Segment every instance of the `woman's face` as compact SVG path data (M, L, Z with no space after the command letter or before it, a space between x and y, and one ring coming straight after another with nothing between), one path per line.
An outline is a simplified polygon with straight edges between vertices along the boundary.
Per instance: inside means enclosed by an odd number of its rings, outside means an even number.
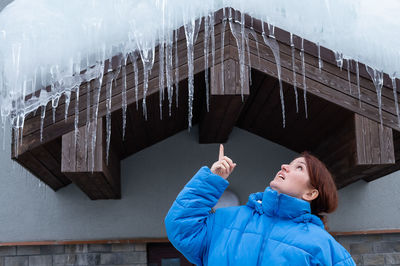
M310 186L310 181L309 174L307 170L306 163L304 157L300 157L295 159L289 164L283 164L280 171L276 175L274 179L270 183L270 187L277 192L282 193L298 198L305 200L310 201L314 199L318 196L318 191Z

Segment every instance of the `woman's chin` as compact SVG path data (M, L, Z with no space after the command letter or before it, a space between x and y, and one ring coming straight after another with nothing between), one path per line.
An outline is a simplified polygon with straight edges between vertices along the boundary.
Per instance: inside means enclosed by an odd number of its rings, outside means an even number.
M280 191L279 186L279 184L275 181L274 180L270 182L270 188L278 192Z

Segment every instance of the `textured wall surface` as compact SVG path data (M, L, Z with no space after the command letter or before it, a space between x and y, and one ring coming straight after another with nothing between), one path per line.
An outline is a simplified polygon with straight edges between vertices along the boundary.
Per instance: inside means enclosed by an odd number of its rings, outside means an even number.
M371 182L359 181L344 188L339 191L339 206L336 212L329 216L328 223L332 231L357 231L387 229L400 229L400 193L400 172L398 171Z
M75 265L79 266L94 265L122 265L143 266L147 265L146 244L80 244L78 245L60 245L12 246L0 247L0 265L3 266L60 266Z
M122 199L92 201L73 184L55 192L43 185L40 185L37 178L28 173L10 159L10 148L0 152L1 185L0 190L0 242L74 239L75 240L104 239L147 237L165 237L164 218L173 201L181 189L203 164L210 166L218 157L219 146L215 144L198 144L198 127L193 127L190 133L183 131L122 161ZM290 161L296 154L282 147L235 127L228 142L225 146L226 155L230 157L237 163L237 167L229 179L231 183L229 189L237 194L241 204L245 204L250 193L263 191L282 164Z
M378 234L374 235L362 235L340 236L335 237L351 254L353 258L357 265L400 265L400 234Z
M190 132L183 131L122 161L122 199L92 201L73 184L55 192L38 182L37 178L28 173L10 159L10 150L7 144L5 150L0 150L0 175L1 179L0 194L0 242L52 240L79 240L151 237L166 237L163 221L168 209L179 192L202 165L210 166L218 157L218 144L198 144L198 129L196 125ZM331 231L352 231L376 229L393 229L400 228L400 177L400 171L370 183L361 181L340 190L340 204L337 212L329 216L328 223ZM229 189L238 195L241 204L245 204L250 193L264 190L279 169L282 163L290 162L296 153L235 127L225 148L226 154L237 163L237 167L229 179L230 183Z

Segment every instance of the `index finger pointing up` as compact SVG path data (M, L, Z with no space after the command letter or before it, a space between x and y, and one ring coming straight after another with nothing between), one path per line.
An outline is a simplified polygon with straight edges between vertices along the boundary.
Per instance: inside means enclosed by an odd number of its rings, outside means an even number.
M224 156L224 148L222 144L220 144L219 155L219 160L221 160Z

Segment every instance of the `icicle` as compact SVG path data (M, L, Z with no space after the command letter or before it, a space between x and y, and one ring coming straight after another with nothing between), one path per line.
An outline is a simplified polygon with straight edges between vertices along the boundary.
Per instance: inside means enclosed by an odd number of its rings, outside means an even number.
M318 55L318 65L320 73L321 73L323 65L323 62L321 58L320 49L320 45L317 41Z
M223 15L221 27L221 84L222 92L224 95L224 47L226 22L227 20L225 12L225 8L223 8Z
M269 37L274 38L275 40L274 29L275 29L274 25L273 25L269 23L268 25L269 33Z
M302 68L303 82L304 96L305 112L306 120L308 117L307 103L306 94L307 88L306 81L305 66L305 62L304 45L304 40L302 37L301 48L301 54Z
M249 34L245 29L245 39L247 51L248 63L249 67L249 71L248 75L249 77L249 81L250 87L252 83L251 70L251 56L249 42Z
M109 60L109 67L107 75L106 94L106 162L108 166L109 150L110 143L111 137L111 114L112 94L112 90L113 84L114 74L112 71L111 64L111 60Z
M3 152L5 149L5 144L6 142L5 143L6 136L7 120L4 115L3 117L2 115L2 119L3 133ZM15 154L17 154L16 152Z
M179 28L175 30L175 82L176 100L176 108L178 108L179 92L179 64L178 47L178 42L179 32Z
M160 41L159 46L159 77L158 75L159 81L159 99L160 117L161 121L162 119L162 101L164 98L164 89L165 85L164 76L164 69L165 65L164 62L165 42L164 38Z
M352 94L351 79L350 72L351 64L350 66L350 61L351 59L346 58L345 61L346 59L347 69L347 74L348 80L349 90L350 94Z
M376 89L379 110L380 126L380 139L381 147L383 144L383 128L382 109L382 98L381 94L383 85L383 71L379 71L370 67L366 65L366 69L372 80Z
M162 100L164 100L165 77L164 75L165 61L165 0L160 0L162 1L161 5L162 17L162 27L160 32L159 33L159 77L158 75L159 81L159 98L160 116L160 120L162 120ZM156 3L156 6L160 4Z
M44 105L42 105L41 108L41 116L40 131L40 142L44 141L43 140L43 132L44 122L46 110L46 106ZM20 129L18 128L17 128L18 130Z
M19 135L20 131L18 127L13 126L12 128L14 131L14 135L13 133L14 139L13 138L14 148L14 153L18 159L18 155L19 139ZM12 125L14 124L13 122Z
M295 94L296 104L296 113L300 112L299 111L298 102L297 83L296 77L295 62L295 47L293 41L293 35L294 34L290 33L290 42L291 50L292 64L293 82L293 86Z
M213 11L210 15L209 13L210 26L211 44L212 63L212 76L216 77L215 76L215 67L214 69L215 63L215 30L214 26L215 22L215 16L214 18L215 13Z
M171 116L172 103L173 97L173 75L172 70L173 66L172 57L173 44L171 35L167 35L166 52L166 69L167 89L168 94L169 110L169 116Z
M396 73L393 73L390 77L392 82L393 92L395 103L396 112L398 120L398 126L400 126L400 118L398 102L397 90L396 81Z
M129 53L129 57L132 63L134 72L135 88L135 95L136 109L137 111L139 106L138 97L138 75L137 56L136 52L131 52L133 53Z
M336 51L335 52L335 59L337 63L337 65L340 69L341 70L342 70L343 64L343 53Z
M188 124L188 131L192 126L192 115L194 91L194 52L193 48L197 38L200 26L201 20L192 19L190 22L184 24L187 48L188 68L188 80L189 94L188 103L189 107Z
M74 128L74 145L76 151L76 146L78 137L79 127L78 129L79 117L79 86L77 86L76 90L75 107L75 111Z
M65 122L66 122L68 114L69 104L70 104L71 92L70 90L66 90L65 93L65 111L64 118Z
M52 113L53 123L55 123L56 115L56 109L58 105L59 101L60 98L58 96L52 99Z
M91 168L91 172L93 172L95 163L94 160L96 143L97 131L98 109L99 105L100 95L103 79L104 72L105 52L105 45L103 44L99 51L98 56L98 57L95 64L99 66L99 74L97 78L95 80L95 87L93 93L93 104L94 104L93 108L91 130L92 128L91 139L91 160L92 163Z
M264 28L264 22L262 22L262 34L264 42L272 51L276 62L280 91L280 95L282 112L282 116L283 128L285 128L285 110L284 99L282 82L281 77L281 69L280 56L279 45L276 40L274 36L271 34L274 30L270 30L270 32L269 37L266 36Z
M91 172L95 171L94 170L94 159L96 143L97 131L97 130L98 108L100 96L101 87L102 83L102 79L98 78L95 82L99 84L94 88L93 95L93 103L94 103L92 116L91 131L91 159L92 157L91 163L92 161L91 168Z
M78 130L79 118L79 103L80 85L80 81L79 84L75 86L75 91L76 95L75 102L75 109L74 130L74 147L76 151L78 136L79 128ZM78 62L73 65L73 76L79 77L81 69L80 63L81 65L81 55L79 52L78 58L76 62Z
M242 60L240 63L240 74L241 92L242 102L244 102L243 87L244 89L245 75L246 68L245 63L245 19L244 12L241 12L241 18L240 22L241 28L241 44L242 52L241 50L242 56ZM248 72L250 72L249 69Z
M235 22L232 21L234 20L229 20L229 23L231 31L236 41L238 51L239 59L240 71L240 75L241 93L242 101L244 101L244 97L243 92L244 84L245 62L245 39L244 34L245 36L244 29L244 13L241 13L241 22L238 21L236 17ZM240 23L240 31L237 24Z
M136 38L137 43L139 48L141 58L143 65L143 71L144 75L143 86L144 90L143 91L143 98L142 102L143 112L146 122L147 120L147 112L146 99L148 88L148 81L150 72L154 64L155 53L155 49L154 40L153 40L149 42L141 43L142 39L138 38Z
M359 106L361 109L361 96L360 83L359 68L359 64L357 60L356 63L356 68L357 84L358 94Z
M251 24L249 33L251 34L254 39L256 43L257 54L258 58L258 62L259 66L261 65L260 58L259 48L258 39L257 35L253 27L253 22L254 24L253 17L251 17Z
M123 142L125 140L126 122L127 103L127 98L126 94L127 86L126 69L127 63L127 55L124 55L123 59L122 72L122 116L123 120L122 137Z
M84 152L85 150L84 157L84 161L87 162L88 160L87 153L88 149L89 135L91 123L90 118L90 99L91 91L90 93L91 88L90 81L88 81L87 84L87 91L86 112L86 122L85 131L85 135Z
M208 113L209 111L209 69L208 71L209 65L209 58L208 60L209 54L209 18L210 17L206 16L204 18L204 53L205 61L204 59L205 67L205 77L206 97L206 109Z

